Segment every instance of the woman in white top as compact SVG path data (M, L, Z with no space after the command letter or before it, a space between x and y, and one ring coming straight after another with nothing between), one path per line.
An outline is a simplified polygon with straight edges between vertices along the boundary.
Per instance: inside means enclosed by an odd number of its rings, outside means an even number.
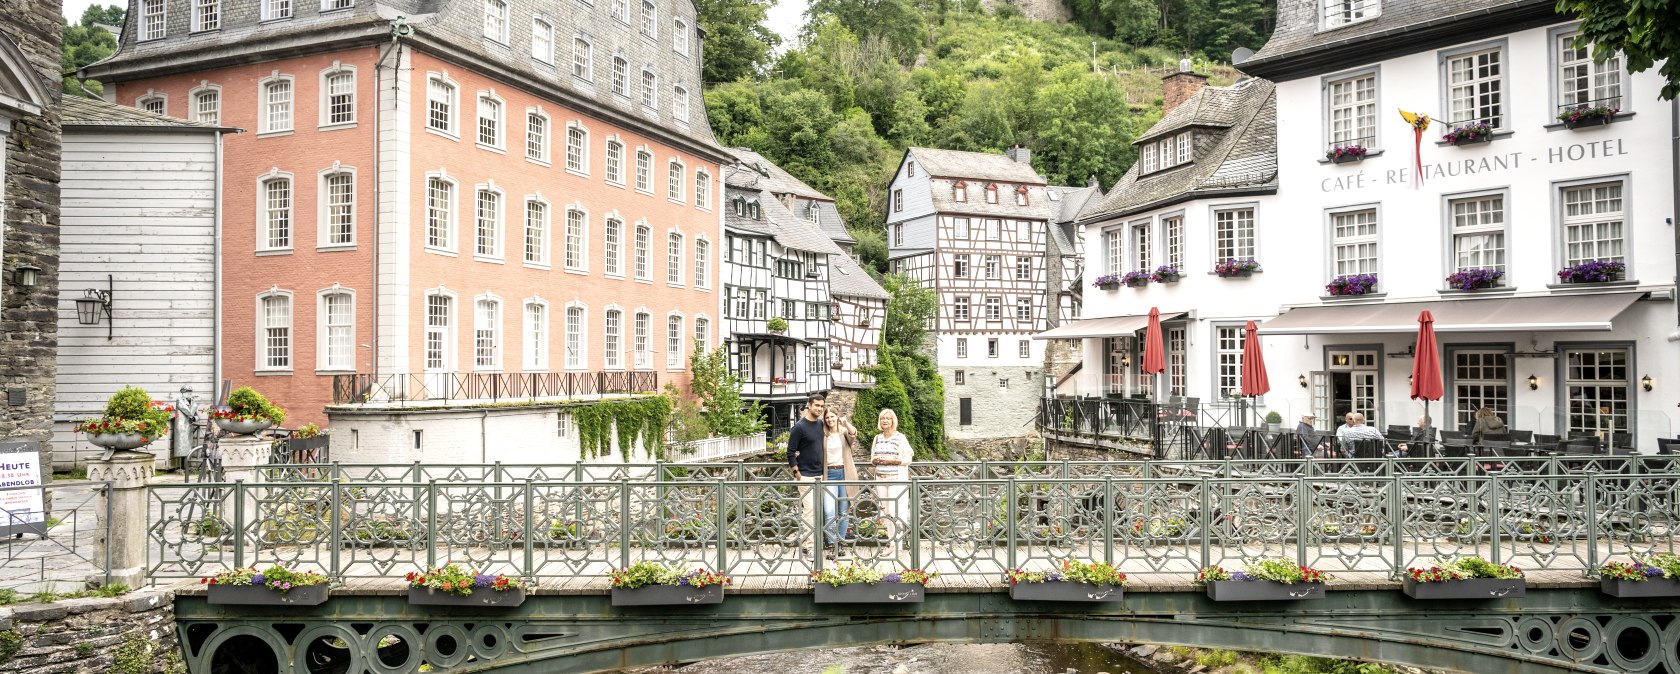
M843 422L843 416L833 407L828 407L824 417L824 437L825 479L832 481L854 481L858 479L853 454L856 447L856 431ZM829 546L838 548L840 542L845 540L849 532L847 517L850 508L848 490L842 486L829 486L824 488L827 494L824 505L825 517L825 540Z
M897 413L889 408L881 410L878 419L879 434L874 438L871 449L871 462L875 467L877 480L886 483L876 487L875 492L880 510L887 520L886 525L895 538L902 520L899 501L904 491L903 487L897 484L909 480L908 468L913 458L913 451L907 439L899 430Z

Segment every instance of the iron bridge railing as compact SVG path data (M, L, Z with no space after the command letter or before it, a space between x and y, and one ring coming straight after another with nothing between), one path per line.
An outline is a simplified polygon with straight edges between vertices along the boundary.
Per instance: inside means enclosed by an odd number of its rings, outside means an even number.
M659 390L658 373L653 371L600 371L596 372L558 372L536 373L508 372L459 372L338 375L333 376L333 405L452 401L489 401L548 398L569 398L610 394L653 393Z
M640 560L707 565L737 577L800 577L833 562L809 551L837 544L847 561L879 567L906 566L995 578L1010 568L1045 568L1068 559L1107 560L1133 576L1192 573L1204 565L1283 556L1334 573L1356 572L1398 578L1408 566L1470 553L1530 570L1566 571L1588 576L1605 561L1673 551L1680 470L1653 459L1539 459L1486 466L1475 460L1344 462L954 463L917 465L915 480L835 482L814 488L787 480L785 465L680 466L668 464L529 466L328 465L319 479L295 480L288 466L261 468L258 483L152 485L149 489L149 574L157 580L205 575L225 568L277 564L323 572L335 578L396 577L450 561L543 583L570 578L597 578ZM839 514L831 522L823 512L832 504ZM843 505L830 489L847 489Z

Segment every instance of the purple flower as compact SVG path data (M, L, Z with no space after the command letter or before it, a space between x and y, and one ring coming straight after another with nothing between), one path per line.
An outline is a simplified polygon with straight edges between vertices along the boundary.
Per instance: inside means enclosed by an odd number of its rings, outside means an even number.
M1649 578L1659 577L1663 575L1663 571L1657 567L1641 564L1641 569L1644 575Z
M474 587L481 588L487 588L492 586L495 581L495 576L488 574L476 574L474 577Z
M1058 572L1051 571L1045 576L1046 582L1060 582L1065 580L1064 576Z
M883 582L891 582L896 583L901 581L902 576L898 573L890 573L885 575L882 579Z
M264 575L259 573L252 576L251 581L252 585L260 586L266 584L266 579Z
M1231 573L1231 580L1236 581L1248 581L1253 579L1246 572L1240 571L1235 571Z
M1377 284L1377 276L1373 274L1340 275L1325 286L1329 295L1363 295L1372 291Z

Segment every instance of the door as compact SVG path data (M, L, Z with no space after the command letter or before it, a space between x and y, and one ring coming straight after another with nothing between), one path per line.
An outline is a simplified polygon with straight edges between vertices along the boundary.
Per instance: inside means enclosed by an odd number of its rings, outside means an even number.
M972 425L972 398L963 397L959 399L959 425L964 426Z
M1310 383L1311 409L1319 421L1318 429L1333 429L1335 425L1332 418L1330 373L1323 371L1311 372Z
M451 337L451 325L453 310L453 298L446 295L427 295L426 320L424 334L424 362L426 398L434 399L447 398L451 393L454 346Z

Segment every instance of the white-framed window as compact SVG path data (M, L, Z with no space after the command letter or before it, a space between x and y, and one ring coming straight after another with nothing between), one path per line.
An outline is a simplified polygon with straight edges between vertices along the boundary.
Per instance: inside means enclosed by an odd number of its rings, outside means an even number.
M1162 218L1163 235L1165 240L1166 264L1182 271L1184 264L1184 228L1182 215L1175 215Z
M136 107L147 112L158 115L167 115L167 96L163 94L152 93L141 97L136 102Z
M1484 269L1505 270L1505 199L1501 193L1448 200L1450 219L1453 265L1449 273L1470 269Z
M427 115L427 128L453 136L456 132L457 87L451 82L436 74L428 78Z
M1023 339L1018 341L1018 357L1025 359L1031 357L1031 353L1030 340Z
M967 278L969 275L969 254L957 254L953 256L953 266L952 268L953 278Z
M609 139L606 144L605 169L607 182L620 185L624 184L624 145L616 139Z
M503 211L503 201L501 192L492 186L487 187L481 186L476 189L475 198L475 239L474 256L496 259L502 258L502 247L501 238Z
M642 192L651 194L653 189L651 178L651 167L653 156L650 152L639 150L636 156L636 190Z
M527 132L526 153L527 159L545 164L549 162L549 130L550 122L548 116L539 110L529 110L527 116Z
M1001 297L985 297L985 312L986 320L991 321L997 321L1001 320Z
M1123 231L1119 229L1114 229L1103 232L1105 246L1106 260L1110 274L1118 274L1122 272L1124 259L1123 255L1124 247Z
M1186 131L1152 141L1144 147L1145 164L1142 172L1167 169L1182 164L1189 163L1192 157L1190 132Z
M895 223L893 226L893 245L898 246L902 246L904 241L904 229L902 223Z
M679 370L683 368L683 357L685 353L682 344L685 329L683 316L678 315L670 315L667 319L667 348L666 367L670 370Z
M538 198L527 198L525 205L524 250L524 263L545 266L549 263L549 234L551 225L549 205Z
M539 300L527 300L524 306L524 333L522 366L525 371L542 371L548 368L548 354L547 305Z
M1322 26L1327 29L1343 26L1377 17L1381 9L1380 0L1321 0L1323 22Z
M290 18L293 13L293 7L292 0L263 0L262 5L261 20L266 21L286 18Z
M579 208L573 207L567 209L565 237L565 269L576 271L582 271L587 269L587 253L586 249L587 233L587 213Z
M1130 227L1130 245L1132 256L1132 267L1137 270L1146 272L1150 271L1152 257L1151 242L1151 224L1148 220L1137 223L1133 223Z
M681 162L674 160L668 163L668 200L681 203L685 200L684 189L686 182L685 168Z
M1364 274L1376 274L1378 267L1378 239L1379 233L1377 212L1374 208L1331 213L1331 229L1333 276Z
M627 98L629 97L628 70L628 63L626 59L619 56L614 56L612 63L612 90L615 95Z
M290 132L293 128L293 105L294 90L292 77L276 73L263 80L260 86L263 104L262 125L262 133Z
M220 0L196 0L193 4L194 8L192 32L216 30L220 28Z
M652 360L650 348L650 315L644 311L638 311L634 317L634 325L633 344L635 355L636 367L640 369L652 368Z
M644 224L638 224L635 229L635 278L643 280L651 280L650 244L651 228Z
M1032 320L1032 302L1030 298L1021 297L1017 299L1017 309L1016 320L1025 322Z
M968 240L973 236L970 227L970 219L965 217L952 217L953 233L953 238L960 240Z
M703 210L711 210L712 206L710 200L710 177L708 172L703 169L697 169L695 176L695 185L694 189L695 197L695 205Z
M1451 56L1446 59L1449 116L1452 124L1461 124L1480 121L1495 129L1503 128L1503 100L1502 49L1495 48L1476 52Z
M1215 326L1215 393L1219 398L1240 395L1241 387L1242 343L1243 339L1242 326Z
M588 132L575 122L567 125L567 170L579 174L588 174L588 157L587 153L588 141Z
M1251 207L1231 209L1222 209L1214 211L1215 227L1215 242L1214 259L1215 263L1227 260L1255 258L1255 210Z
M1184 132L1179 134L1175 137L1176 151L1177 156L1176 161L1179 164L1185 164L1190 162L1193 157L1192 144L1192 136L1191 132Z
M474 321L474 370L487 370L500 369L501 357L501 302L493 297L482 297L475 300Z
M709 348L709 319L702 316L695 319L695 323L694 342L696 350L703 353Z
M140 0L140 20L138 33L142 41L164 38L166 34L166 4L164 0Z
M1332 147L1361 146L1369 148L1376 146L1377 73L1371 72L1327 83L1330 129L1330 143Z
M322 0L321 12L325 12L352 8L354 4L354 0Z
M965 296L954 297L953 314L953 319L959 321L966 321L970 319L970 298Z
M1620 51L1601 62L1594 61L1591 43L1577 47L1574 43L1580 32L1571 32L1556 36L1557 60L1556 87L1558 94L1557 105L1560 111L1568 108L1600 106L1623 110L1623 57Z
M293 368L292 351L293 346L292 331L292 293L284 291L271 291L258 296L258 310L259 326L256 371L288 371Z
M318 339L317 369L329 371L355 371L354 296L349 291L339 290L322 291L319 298L320 329Z
M1024 256L1020 256L1015 258L1015 276L1016 280L1031 280L1031 258Z
M337 65L323 71L321 77L320 126L333 126L353 124L357 121L356 108L356 74L354 68L348 66Z
M707 288L709 284L708 270L710 241L703 237L696 237L694 255L694 284L696 288Z
M1157 145L1152 142L1144 144L1140 148L1140 162L1142 167L1140 172L1145 174L1157 171L1159 167L1157 153Z
M678 286L682 285L683 279L683 234L672 232L668 235L667 250L667 285Z
M1029 193L1028 188L1024 185L1017 187L1015 191L1015 201L1017 206L1028 206Z
M968 358L967 338L958 338L956 341L956 354L957 358Z
M342 169L338 170L328 169L321 177L321 221L324 225L319 243L325 246L347 246L356 244L355 231L356 207L355 198L355 175L353 171Z
M612 16L619 21L626 24L630 24L630 9L629 0L613 0L611 11Z
M272 174L260 182L259 203L261 230L259 238L259 250L287 250L293 248L293 213L294 193L292 176L285 174Z
M201 123L215 125L220 125L220 86L207 84L194 90L191 95L192 106L191 113L191 120Z
M574 77L587 81L592 79L592 43L578 36L574 39L573 60L573 73Z
M990 204L995 204L999 203L998 191L999 189L997 184L993 183L988 183L984 188L984 193L985 203Z
M604 273L610 276L622 276L622 236L623 225L622 220L614 217L608 217L605 222L604 245L605 266Z
M642 72L642 85L641 102L644 107L651 109L657 109L657 92L658 88L657 75L651 70L645 68Z
M552 23L543 18L538 17L532 19L532 58L544 63L552 63L554 58L554 35Z
M566 309L565 340L566 357L565 355L566 370L578 370L584 368L586 360L584 331L586 322L586 312L584 307L570 304Z
M1561 192L1564 254L1564 266L1571 266L1594 260L1613 261L1625 261L1623 184L1619 181L1564 187Z
M605 321L603 345L604 353L604 367L608 369L622 369L621 357L623 352L622 345L622 312L617 309L608 309L605 313Z
M903 189L894 189L892 195L894 212L903 212Z
M509 22L509 3L505 0L484 0L483 36L490 39L506 44L509 40L507 35Z
M1000 256L996 255L985 255L983 258L983 268L984 278L989 279L995 279L999 277L1001 262Z
M988 357L995 358L999 357L999 338L988 338L987 343ZM1005 384L1000 384L1000 388L1008 386ZM1007 381L1001 379L1000 382Z
M1628 432L1632 420L1632 354L1630 349L1610 346L1567 349L1563 373L1564 397L1568 401L1567 432L1571 435L1591 435L1613 440L1615 434Z
M686 88L681 85L675 85L673 92L673 115L676 121L683 124L688 124L690 115L688 93Z
M478 96L478 105L476 142L481 146L489 148L499 149L503 147L503 102L493 94L485 92Z
M688 24L681 18L675 18L674 23L673 49L679 54L685 57L690 55Z
M453 324L454 314L454 297L442 291L431 291L426 296L426 320L423 339L423 364L426 372L448 372L455 368Z
M642 0L641 4L640 27L641 34L650 38L657 39L657 27L658 21L656 4L650 0Z
M427 232L426 247L451 251L455 250L456 184L446 176L429 176L427 180L427 197L426 206Z

